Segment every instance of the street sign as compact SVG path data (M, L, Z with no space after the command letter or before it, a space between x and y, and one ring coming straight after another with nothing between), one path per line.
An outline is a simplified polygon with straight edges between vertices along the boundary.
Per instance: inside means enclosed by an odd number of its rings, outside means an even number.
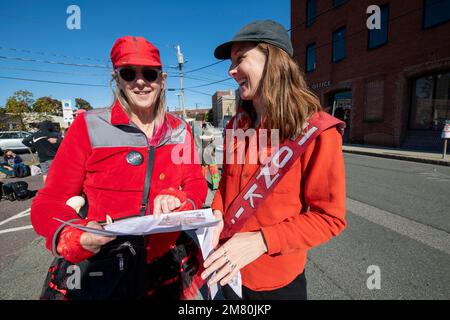
M444 127L442 131L441 138L444 139L450 139L450 120L446 120L448 121L445 121L445 123Z
M445 159L446 155L447 147L447 139L450 139L450 120L446 120L444 126L441 136L442 139L444 139L443 159Z
M62 104L63 114L64 122L68 123L72 123L74 119L73 117L72 102L71 100L61 100Z
M351 110L352 108L352 99L338 99L333 102L332 114L334 117L335 111L335 110L341 108L344 110L348 109Z

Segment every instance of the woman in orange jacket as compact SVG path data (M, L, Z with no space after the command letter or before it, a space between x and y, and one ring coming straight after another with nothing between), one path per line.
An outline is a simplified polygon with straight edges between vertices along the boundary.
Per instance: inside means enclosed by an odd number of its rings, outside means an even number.
M251 140L261 141L264 129L278 134L280 146L291 138L302 136L309 120L314 116L319 119L333 118L322 111L318 98L310 92L294 59L292 45L287 32L280 24L269 20L252 22L240 30L231 41L216 48L215 57L221 59L232 59L229 73L239 85L240 100L237 113L227 126L229 130L242 130L247 134L253 129L254 135L248 134L249 140L243 138L244 151L234 164L233 160L238 152L234 140L225 139L227 156L224 162L222 179L212 204L215 216L222 219L222 223L216 228L214 240L215 252L206 259L202 276L209 284L220 283L225 299L239 298L227 284L240 272L242 280L242 299L306 299L306 280L304 272L308 249L324 243L340 233L345 227L345 176L341 133L335 125L321 132L306 148L276 185L262 200L256 195L251 200L252 208L256 202L254 211L239 230L230 236L224 237L232 203L249 182L263 160L253 161L255 154L260 155L265 150L268 155L276 140L269 139L269 148L252 145ZM245 159L241 165L238 159Z

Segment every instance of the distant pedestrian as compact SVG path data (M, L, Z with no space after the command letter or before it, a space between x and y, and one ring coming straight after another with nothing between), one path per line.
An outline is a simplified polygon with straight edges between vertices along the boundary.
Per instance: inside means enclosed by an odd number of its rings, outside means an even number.
M202 135L200 136L202 148L201 152L202 166L202 173L206 180L208 170L210 172L212 189L216 191L219 185L220 177L218 168L216 160L214 141L215 139L214 135L210 132L208 130L206 123L203 123L202 128Z
M39 129L37 132L23 140L22 143L29 147L36 149L40 163L43 179L44 183L45 183L50 166L55 156L61 142L62 138L60 134L53 124L50 121L46 120L39 124Z

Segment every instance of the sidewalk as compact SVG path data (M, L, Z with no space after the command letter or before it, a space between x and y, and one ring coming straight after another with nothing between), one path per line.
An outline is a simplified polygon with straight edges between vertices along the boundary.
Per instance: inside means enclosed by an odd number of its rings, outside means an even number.
M442 153L432 152L427 152L404 150L395 148L381 147L375 146L353 145L347 144L343 146L343 152L348 153L358 154L372 156L402 160L425 163L433 164L437 165L450 166L450 154L447 154L445 159L442 158Z

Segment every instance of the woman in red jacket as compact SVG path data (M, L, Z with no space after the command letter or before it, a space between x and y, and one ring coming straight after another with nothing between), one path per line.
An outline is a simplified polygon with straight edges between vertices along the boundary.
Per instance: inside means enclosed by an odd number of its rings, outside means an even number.
M345 227L345 184L341 134L334 125L318 135L307 147L273 189L263 198L255 192L246 194L243 199L249 200L254 212L237 232L218 241L220 230L223 234L230 225L222 223L217 229L215 240L216 250L204 263L205 270L201 276L211 284L219 283L226 299L235 299L239 298L227 284L240 272L242 280L242 299L306 299L306 280L304 271L308 249L323 243L340 233ZM225 148L227 152L220 184L212 205L215 215L229 222L231 205L248 183L262 162L259 156L264 151L270 154L270 144L276 145L274 137L270 139L267 149L256 144L252 145L251 141L261 141L264 130L277 131L281 147L289 138L302 137L308 121L328 119L340 125L334 118L324 113L316 96L309 91L293 56L293 48L287 31L278 23L268 20L252 22L240 30L231 41L216 48L215 57L221 59L232 59L229 73L239 85L240 104L237 113L227 126L228 130L242 130L246 133L253 129L254 134L241 141L243 153L239 156L239 142L227 139ZM266 184L273 183L266 179ZM251 161L256 157L258 161Z
M107 221L108 216L113 220L132 216L152 214L158 216L163 213L201 208L206 197L207 185L202 175L200 165L195 163L196 155L190 128L183 120L165 112L165 87L166 75L163 71L158 49L144 38L127 36L117 39L111 51L111 60L114 67L113 79L117 85L114 104L108 108L92 110L78 115L68 131L52 165L44 188L40 190L32 205L31 218L35 230L47 239L47 247L56 256L61 256L71 263L83 263L88 260L92 262L96 257L111 254L102 252L119 241L126 245L131 244L120 237L116 239L85 232L73 227L67 226L56 220L72 221L81 225L101 229L101 222ZM138 237L136 248L129 248L134 256L141 246L147 248L146 258L148 274L139 284L149 283L145 291L150 298L180 298L179 264L175 267L169 265L180 242L180 232ZM61 283L53 283L55 276L50 275L50 288L68 298L98 298L105 291L105 298L143 298L142 292L133 292L137 277L132 279L130 289L119 286L109 293L99 277L99 283L95 285L96 277L90 277L87 286L97 292L90 292L84 287L79 291L86 294L76 295ZM82 194L88 203L81 211L81 218L73 208L66 204L67 200ZM120 271L128 267L121 252L117 265L110 265ZM118 278L109 281L104 277L108 286ZM173 273L165 277L161 273L167 274L173 268ZM53 298L48 293L44 298Z

